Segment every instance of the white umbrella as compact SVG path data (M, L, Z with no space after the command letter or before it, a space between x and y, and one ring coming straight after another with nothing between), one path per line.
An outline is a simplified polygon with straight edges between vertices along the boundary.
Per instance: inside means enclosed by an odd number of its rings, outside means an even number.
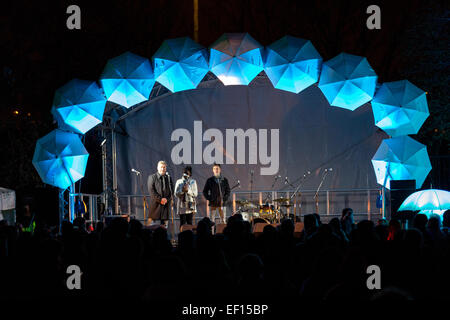
M418 191L412 194L403 202L398 211L420 211L426 213L433 213L443 212L446 210L450 209L450 192L444 190L434 189L429 189L425 190Z

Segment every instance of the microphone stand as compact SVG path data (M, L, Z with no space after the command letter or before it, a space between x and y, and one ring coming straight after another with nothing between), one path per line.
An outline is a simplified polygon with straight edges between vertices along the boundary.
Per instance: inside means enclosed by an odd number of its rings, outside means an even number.
M274 182L272 184L270 190L272 190L268 192L265 199L264 199L263 203L266 203L269 199L272 200L272 192L275 185L278 179L281 178L278 174L275 178Z
M174 196L173 191L171 185L171 176L167 173L166 173L168 177L168 181L171 198L170 197L169 208L171 214L172 226L171 230L172 236L172 243L174 243L175 239L175 232L174 219L173 204L173 200Z
M146 197L146 196L143 189L142 179L140 177L141 173L139 172L135 172L139 180L138 183L140 187L140 190L143 196L143 201L144 217L144 221L146 221L146 207L149 212L149 210L148 203ZM130 207L129 209L131 209ZM131 215L131 212L130 213Z
M303 184L304 182L310 174L312 172L308 171L303 175L303 176L300 181L300 182L290 197L291 201L293 197L295 197L294 204L294 223L295 221L296 214L297 200L297 194L299 194L300 202L299 211L299 215L301 218L301 194L302 193L298 192L300 188Z
M315 201L316 213L319 214L319 206L318 197L318 193L327 175L330 170L326 169L322 176L322 178L317 190L316 191L315 196L314 194Z
M250 202L252 202L253 198L253 178L254 172L252 169L250 172L251 177L250 180ZM254 208L252 208L252 218L254 214Z

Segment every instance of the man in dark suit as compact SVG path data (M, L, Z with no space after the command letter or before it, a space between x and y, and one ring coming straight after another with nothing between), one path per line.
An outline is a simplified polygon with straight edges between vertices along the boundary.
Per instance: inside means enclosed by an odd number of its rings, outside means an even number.
M157 167L158 172L149 176L147 182L148 188L150 195L150 209L149 207L150 214L149 214L151 221L160 220L161 225L164 225L167 229L168 225L168 220L170 215L170 211L173 192L174 189L173 182L170 176L166 173L167 169L167 165L165 161L159 161Z
M209 201L210 212L209 213L209 217L214 223L216 211L218 212L220 217L221 223L225 223L225 218L226 214L224 210L225 209L225 205L230 195L230 189L229 184L227 179L221 175L221 169L220 165L215 163L213 166L213 176L207 179L206 183L203 190L203 194L205 198Z

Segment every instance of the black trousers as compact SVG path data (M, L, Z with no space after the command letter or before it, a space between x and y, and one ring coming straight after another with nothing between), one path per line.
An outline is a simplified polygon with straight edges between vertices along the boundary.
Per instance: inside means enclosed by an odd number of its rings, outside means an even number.
M193 215L194 214L180 214L180 227L185 224L191 224L192 226Z

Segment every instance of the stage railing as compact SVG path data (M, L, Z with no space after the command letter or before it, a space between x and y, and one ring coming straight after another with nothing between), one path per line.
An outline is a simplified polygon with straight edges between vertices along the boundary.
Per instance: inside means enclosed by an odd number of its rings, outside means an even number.
M73 196L75 203L79 199L83 200L83 205L85 205L85 210L84 217L86 218L86 222L93 223L100 221L100 217L104 212L104 206L102 205L104 197L103 195L92 194L82 193L74 193L70 195ZM74 204L75 210L75 217L77 214L77 209Z
M376 220L385 216L385 210L382 208L377 208L377 199L380 194L380 189L342 189L340 190L323 190L318 193L318 212L325 221L334 217L340 216L343 208L351 207L357 220L363 219ZM250 200L257 205L282 197L288 198L293 194L294 190L273 191L257 190L250 193L250 191L232 191L226 213L228 217L239 208L235 200ZM307 214L316 213L316 209L315 190L304 190L291 199L293 206L286 209L282 208L286 214L300 216ZM119 204L120 212L128 214L133 217L140 220L146 220L148 217L148 209L145 210L145 217L143 204L144 195L119 195ZM209 214L209 210L207 202L201 194L197 198L197 219L201 218ZM145 195L148 201L150 195ZM174 219L178 219L176 213ZM173 205L175 210L176 204Z
M323 190L318 193L317 206L315 196L316 190L303 190L294 197L291 198L294 190L273 191L261 190L257 190L252 192L246 191L232 191L226 210L227 217L231 215L239 209L239 207L235 200L249 200L257 206L281 197L290 198L293 206L289 207L279 207L283 213L293 217L294 215L300 218L307 214L316 213L317 208L322 220L326 222L335 217L340 217L342 209L348 207L353 209L356 221L366 219L375 221L385 216L385 209L377 207L377 199L380 194L380 189L352 189L342 190ZM118 195L119 209L118 214L128 214L132 218L145 221L149 218L147 207L144 215L144 195L138 194L136 195ZM102 204L103 195L75 193L75 199L81 198L86 206L87 220L90 222L96 222L100 220L101 216L106 216L114 214L110 208L104 208ZM209 210L207 202L200 193L197 199L197 211L196 220L200 219L209 214ZM177 225L179 219L175 211L174 218ZM150 198L149 195L145 195L147 202ZM176 209L176 204L174 204L174 212ZM255 211L260 210L257 207Z

